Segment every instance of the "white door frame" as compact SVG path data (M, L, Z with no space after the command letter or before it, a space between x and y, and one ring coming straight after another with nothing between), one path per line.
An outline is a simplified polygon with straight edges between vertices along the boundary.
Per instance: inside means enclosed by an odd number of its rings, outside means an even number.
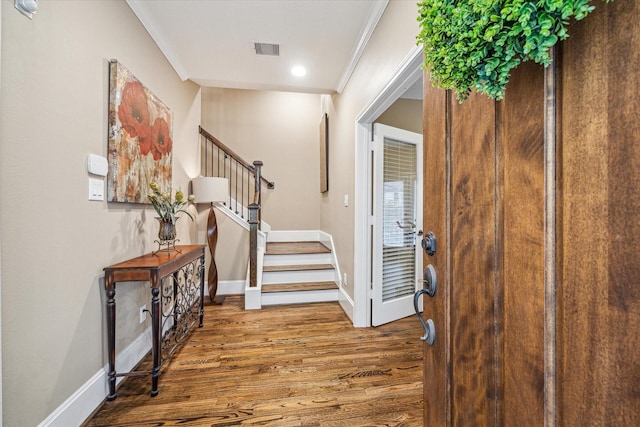
M423 220L422 203L423 185L423 135L411 131L382 124L376 122L373 127L374 132L375 150L373 156L374 164L372 178L374 217L373 235L371 249L373 262L372 275L372 326L377 326L397 320L414 314L414 294L420 288L418 280L422 275L422 250L417 232L422 229ZM397 295L385 301L384 296L385 283L384 278L385 259L384 254L385 208L386 204L384 187L387 167L385 149L388 138L392 144L411 145L415 147L415 156L414 165L416 173L413 203L415 216L410 219L403 216L402 221L414 221L414 227L412 231L413 243L413 258L415 263L412 270L412 279L413 288L410 294ZM394 230L401 232L403 244L406 248L407 232L393 227ZM422 313L422 300L419 299L419 309ZM400 181L403 185L403 191L407 181ZM395 169L391 165L391 175Z
M354 234L354 299L353 324L357 327L366 327L371 326L371 267L369 246L371 241L370 230L371 216L370 218L371 194L369 187L369 179L371 175L370 154L369 142L373 140L372 129L372 123L418 80L422 77L423 71L421 67L423 63L422 46L416 46L408 54L383 90L367 105L356 119L355 179Z

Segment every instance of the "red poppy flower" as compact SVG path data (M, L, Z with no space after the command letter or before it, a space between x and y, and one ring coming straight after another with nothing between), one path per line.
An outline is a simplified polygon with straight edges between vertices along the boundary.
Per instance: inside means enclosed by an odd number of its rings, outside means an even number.
M150 115L147 103L147 98L142 84L138 82L128 82L125 86L122 92L122 99L118 109L118 116L123 127L132 138L138 136L141 147L141 154L147 154L149 151L149 144L146 140L149 136L150 131L149 127L150 121ZM144 143L147 146L143 147ZM143 149L146 148L146 153Z
M163 155L171 153L172 147L172 140L168 123L162 118L157 118L154 123L151 129L150 148L154 160L159 160Z

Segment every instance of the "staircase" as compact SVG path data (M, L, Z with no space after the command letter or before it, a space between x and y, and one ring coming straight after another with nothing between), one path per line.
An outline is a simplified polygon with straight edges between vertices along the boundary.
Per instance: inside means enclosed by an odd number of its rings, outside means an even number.
M339 300L339 281L340 275L336 259L331 236L321 231L272 231L267 234L266 243L266 248L263 252L262 263L258 262L258 271L262 271L261 277L256 288L245 287L245 309L258 309L263 306L274 305L335 301Z
M249 246L250 258L244 290L245 298L245 309L259 309L263 306L270 305L292 304L333 301L339 301L341 277L331 236L321 231L273 231L261 218L261 194L263 185L268 189L275 189L275 183L261 176L262 161L254 161L252 165L243 159L201 127L202 157L201 172L202 176L221 176L229 179L230 195L229 201L217 206L218 210L249 231Z
M264 259L262 281L262 305L301 303L338 300L338 286L336 282L336 271L331 249L319 241L273 241L273 236L270 242L268 237ZM288 234L301 234L296 232Z

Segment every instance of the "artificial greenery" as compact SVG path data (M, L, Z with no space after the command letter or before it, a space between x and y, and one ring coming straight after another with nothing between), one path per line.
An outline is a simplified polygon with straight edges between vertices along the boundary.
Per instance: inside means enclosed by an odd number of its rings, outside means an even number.
M442 88L454 90L461 103L473 89L499 100L503 98L505 87L509 80L510 71L521 63L530 60L546 66L550 63L549 49L559 41L568 38L567 27L570 19L582 20L594 9L589 0L422 0L418 5L421 31L417 39L423 45L425 53L425 68L429 69L433 84Z
M178 213L183 212L193 220L194 220L193 216L185 210L188 202L194 202L195 198L192 194L185 200L184 193L180 190L176 191L175 195L175 199L172 199L171 192L162 192L156 182L151 182L150 187L152 191L148 196L149 201L151 202L155 211L162 220L169 221L175 225Z

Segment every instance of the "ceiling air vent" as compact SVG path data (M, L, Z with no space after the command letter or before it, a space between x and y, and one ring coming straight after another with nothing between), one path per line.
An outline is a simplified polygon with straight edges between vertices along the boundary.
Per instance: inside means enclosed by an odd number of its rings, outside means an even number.
M268 43L254 42L254 48L257 55L278 56L280 55L280 46L277 44Z

